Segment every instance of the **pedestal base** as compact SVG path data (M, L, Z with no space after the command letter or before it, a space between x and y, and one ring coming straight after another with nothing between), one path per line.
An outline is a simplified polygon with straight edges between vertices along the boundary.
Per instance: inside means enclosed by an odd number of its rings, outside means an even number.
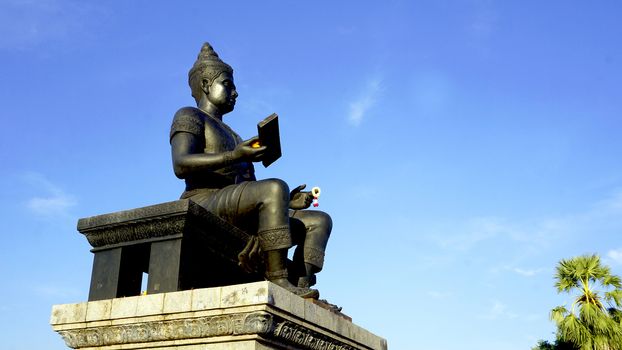
M353 324L348 318L303 299L269 282L258 282L246 284L95 301L77 304L53 305L51 321L53 329L61 335L69 348L82 349L186 349L191 350L260 349L290 349L345 350L363 349L386 350L387 344L385 340Z

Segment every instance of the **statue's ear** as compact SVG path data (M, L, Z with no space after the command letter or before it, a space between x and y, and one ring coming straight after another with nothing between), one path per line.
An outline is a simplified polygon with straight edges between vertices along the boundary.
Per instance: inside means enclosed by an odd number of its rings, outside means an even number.
M203 92L207 95L209 91L210 83L207 79L202 79L201 82L201 88Z

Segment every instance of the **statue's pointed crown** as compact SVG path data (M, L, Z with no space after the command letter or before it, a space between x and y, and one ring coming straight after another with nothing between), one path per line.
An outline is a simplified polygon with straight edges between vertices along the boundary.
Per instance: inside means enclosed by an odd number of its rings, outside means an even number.
M222 61L211 45L207 42L205 42L202 47L194 64L192 68L189 72L189 77L196 71L210 71L214 74L207 74L210 76L224 72L232 73L233 69L229 65Z
M213 61L213 63L218 64L226 64L222 61L209 43L205 42L203 45L197 58L198 61Z

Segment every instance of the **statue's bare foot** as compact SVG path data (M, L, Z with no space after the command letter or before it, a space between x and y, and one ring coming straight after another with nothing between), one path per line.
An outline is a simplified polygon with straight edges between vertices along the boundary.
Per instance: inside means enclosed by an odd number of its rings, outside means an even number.
M319 299L319 291L315 289L297 287L292 284L285 278L276 279L269 281L274 283L303 298Z
M298 280L297 286L301 288L309 288L314 285L316 284L316 279L315 275L309 275L311 276L301 277Z

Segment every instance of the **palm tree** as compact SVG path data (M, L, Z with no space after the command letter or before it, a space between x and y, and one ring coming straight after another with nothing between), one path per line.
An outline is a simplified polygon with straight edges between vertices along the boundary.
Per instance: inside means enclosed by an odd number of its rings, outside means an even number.
M551 319L556 322L558 329L558 339L563 342L571 343L575 348L583 350L622 350L622 326L620 322L620 308L622 304L622 281L618 276L612 275L609 267L601 265L599 255L585 255L567 259L562 259L556 268L555 283L558 293L569 293L578 291L569 311L564 305L554 308L551 312ZM600 292L598 288L604 289Z

